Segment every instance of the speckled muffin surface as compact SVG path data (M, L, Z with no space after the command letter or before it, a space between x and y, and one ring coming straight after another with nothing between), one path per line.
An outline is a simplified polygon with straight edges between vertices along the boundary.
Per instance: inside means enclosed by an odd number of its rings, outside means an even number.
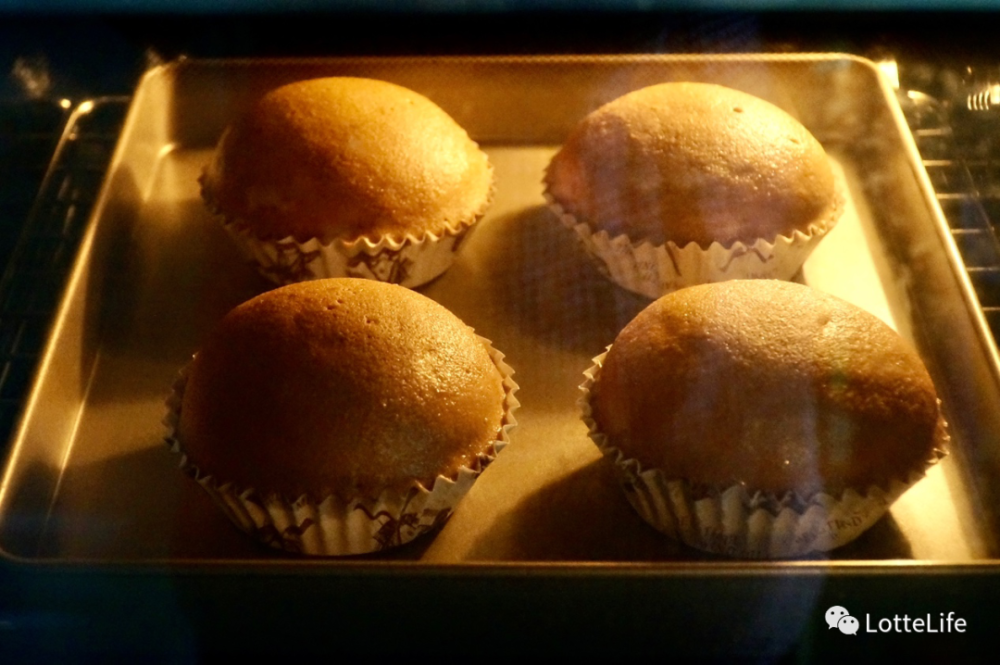
M935 389L921 360L906 342L876 317L848 303L803 285L771 280L739 280L682 289L653 303L621 331L605 360L592 394L593 418L609 443L647 468L659 468L667 478L684 479L695 485L723 488L741 484L751 491L806 496L819 492L836 494L850 487L860 491L921 471L942 441L943 425Z
M439 233L473 223L488 205L492 189L492 169L480 148L447 113L424 96L403 87L383 81L349 77L330 77L287 84L266 94L225 131L202 181L203 195L210 206L232 221L249 226L258 238L278 239L290 236L301 242L314 237L325 243L337 239L351 241L364 237L376 240L383 235L421 237L425 232Z
M727 247L738 241L750 243L760 238L772 242L778 235L789 236L795 231L807 232L814 225L827 226L840 215L840 204L831 167L822 145L802 125L783 110L755 96L713 84L680 82L659 84L628 93L591 113L573 130L549 166L545 181L547 192L561 208L596 231L605 230L612 236L624 235L637 242L645 240L658 245L671 241L681 247L693 242L705 249L715 241Z
M210 334L192 364L180 411L179 436L185 455L203 473L266 494L274 493L292 499L305 493L317 500L331 493L343 500L372 497L387 489L404 492L417 481L429 489L438 475L450 476L461 467L470 467L496 440L502 424L504 396L503 379L480 338L442 305L403 287L360 279L330 279L299 283L260 295L231 311Z

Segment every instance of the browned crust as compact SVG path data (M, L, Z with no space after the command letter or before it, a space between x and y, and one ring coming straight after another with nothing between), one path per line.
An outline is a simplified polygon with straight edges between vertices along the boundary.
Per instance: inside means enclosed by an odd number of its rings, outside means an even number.
M360 497L373 498L388 489L406 491L417 480L429 488L439 474L450 478L461 466L474 467L477 459L495 441L503 420L503 379L484 346L469 327L442 306L403 287L359 279L329 279L301 283L268 292L232 310L210 335L193 362L182 402L179 439L192 464L221 481L293 498L305 494L318 498L332 494L346 501Z
M277 88L260 99L224 133L202 180L203 195L210 206L231 221L247 225L261 239L279 239L291 236L302 242L316 237L326 244L337 238L350 241L363 237L376 241L383 236L439 234L471 224L483 213L492 193L492 169L483 151L446 112L419 93L382 81L348 77L332 77L294 83Z
M668 477L721 488L743 483L749 490L780 494L791 491L805 497L820 491L836 494L850 487L862 491L922 469L940 440L938 400L931 379L915 351L878 318L839 299L801 285L771 280L744 280L692 287L658 299L622 330L608 354L592 392L593 418L610 443L647 468L658 468Z
M572 132L549 166L545 180L548 193L564 210L597 230L659 245L671 241L681 247L693 242L705 249L715 241L727 247L738 241L749 243L762 239L772 242L778 235L791 236L795 231L806 232L814 225L828 226L841 214L831 166L821 145L799 122L777 107L754 96L717 85L685 82L653 85L618 98L588 115Z

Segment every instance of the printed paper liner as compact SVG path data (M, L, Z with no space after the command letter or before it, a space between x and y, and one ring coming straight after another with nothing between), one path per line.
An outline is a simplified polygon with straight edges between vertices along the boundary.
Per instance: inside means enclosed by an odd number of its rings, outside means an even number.
M905 481L892 478L885 487L875 485L863 490L848 488L838 497L823 492L803 498L791 492L782 497L752 491L740 485L723 488L698 488L684 479L668 479L660 469L643 469L637 460L628 458L602 434L592 416L591 390L599 376L606 352L594 358L594 365L584 373L585 381L580 387L584 394L579 403L589 436L614 466L615 473L631 505L647 523L672 538L700 550L736 558L759 559L781 559L828 551L849 543L874 524L906 490L926 475L927 470L945 456L948 437L943 419L939 420L938 441L932 457L921 469L910 471Z
M166 403L168 411L163 421L168 430L165 439L172 451L180 454L180 469L199 483L236 526L259 541L277 549L306 555L329 556L359 554L384 550L404 544L444 523L478 477L509 442L509 432L517 425L513 412L520 405L514 394L519 388L512 378L513 369L503 361L504 355L493 348L489 341L479 336L503 377L504 395L504 412L500 433L473 467L462 467L452 479L439 475L429 490L416 481L405 493L388 490L374 498L358 497L346 503L331 495L318 502L305 495L293 501L273 494L265 495L253 488L243 488L201 472L185 455L177 433L184 390L188 377L189 365L182 368Z
M693 242L682 247L669 240L665 245L656 245L646 241L633 242L627 235L612 236L603 230L597 232L563 208L547 191L545 195L551 208L566 227L573 231L601 273L623 288L653 299L687 286L736 279L760 278L790 280L800 268L818 243L837 223L843 205L838 204L834 213L827 219L809 226L808 232L795 231L791 236L778 235L772 243L761 238L750 245L738 241L728 248L716 242L705 249Z
M200 179L202 197L208 207L219 218L225 230L243 256L265 278L279 285L332 277L357 277L392 283L412 288L422 285L441 275L451 266L460 247L491 204L495 189L494 181L485 202L468 221L446 225L445 230L438 233L427 232L419 236L410 234L399 237L384 235L376 241L365 237L350 240L338 239L323 244L317 237L301 242L290 236L280 239L262 239L254 234L249 224L244 220L227 216L219 209L206 185L203 174Z

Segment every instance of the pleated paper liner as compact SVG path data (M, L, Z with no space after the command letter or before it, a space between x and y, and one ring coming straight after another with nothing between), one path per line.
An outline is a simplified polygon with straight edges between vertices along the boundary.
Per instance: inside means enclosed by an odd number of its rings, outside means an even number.
M485 213L492 201L495 190L494 182L485 203L466 220L445 225L442 231L400 235L384 235L376 239L364 237L350 239L336 238L326 243L317 238L300 241L291 236L280 239L259 238L245 220L228 217L217 205L202 176L200 180L202 197L208 207L217 217L243 257L265 278L279 285L332 277L357 277L392 283L412 288L428 283L442 274L452 265L460 248ZM336 218L336 210L332 209L330 219Z
M806 232L796 231L789 236L778 235L773 241L759 239L749 244L737 241L727 248L717 242L704 249L694 242L680 246L671 241L659 245L645 240L634 240L625 235L612 236L605 230L596 231L563 208L547 191L546 200L564 226L573 232L600 272L613 282L630 291L654 299L683 287L726 280L759 278L789 280L794 276L823 237L837 224L842 207L839 203L834 214L809 226Z

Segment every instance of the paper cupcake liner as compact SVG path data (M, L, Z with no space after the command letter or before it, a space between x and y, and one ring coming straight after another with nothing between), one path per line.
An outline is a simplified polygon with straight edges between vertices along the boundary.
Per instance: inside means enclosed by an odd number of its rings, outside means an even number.
M216 204L202 177L202 198L217 217L243 257L265 278L279 285L332 277L357 277L392 283L412 288L425 284L444 273L453 263L457 252L490 205L496 187L492 185L486 201L470 220L448 225L439 233L427 232L421 235L408 234L401 236L384 235L376 241L365 237L350 240L338 239L325 243L316 238L300 241L291 236L280 239L263 239L254 234L250 225L244 220L227 216Z
M738 241L728 248L716 242L704 249L694 242L682 247L671 241L661 245L645 241L636 242L625 235L612 236L605 230L594 232L592 228L564 209L547 191L545 195L551 208L566 227L572 230L601 273L623 288L653 299L684 287L727 280L760 278L790 280L797 272L822 238L836 225L842 206L838 205L836 212L827 219L810 225L807 232L796 231L790 236L778 235L773 242L761 239L749 244Z
M932 457L922 468L910 471L905 479L890 479L885 486L873 485L865 489L848 488L838 496L822 492L804 497L790 492L782 496L750 491L742 485L706 488L682 479L670 479L659 469L644 469L637 460L629 458L609 442L592 417L591 390L599 376L606 352L593 359L595 364L584 373L585 381L580 387L584 394L578 402L590 437L606 457L612 461L616 475L630 504L647 523L672 538L702 551L738 558L757 559L781 559L825 552L849 543L873 525L907 489L924 477L928 469L944 457L948 437L943 421L939 421L939 438Z
M355 497L347 503L330 494L318 501L305 494L295 500L242 487L204 473L188 459L178 435L182 401L188 377L189 365L181 369L166 404L167 413L163 421L168 430L165 439L171 450L180 456L180 468L206 491L221 510L237 527L257 540L274 548L305 555L328 556L360 554L384 550L404 544L442 525L479 476L509 442L509 432L517 424L513 413L519 404L514 394L519 388L512 378L513 369L503 361L504 355L492 347L489 340L479 337L503 377L504 411L500 432L472 467L461 467L454 477L437 476L430 489L415 481L406 492L387 490L375 497Z

